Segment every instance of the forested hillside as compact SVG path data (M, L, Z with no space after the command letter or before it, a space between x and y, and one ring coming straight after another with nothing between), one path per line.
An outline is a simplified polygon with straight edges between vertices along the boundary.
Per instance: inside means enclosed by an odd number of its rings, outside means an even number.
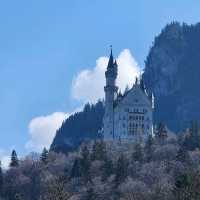
M174 131L179 131L188 126L191 120L200 120L200 91L199 93L200 77L200 23L195 25L191 25L176 23L171 23L164 28L160 34L156 37L154 42L147 57L144 75L146 85L150 90L154 92L155 98L155 118L156 122L163 121L168 125L168 127Z
M157 130L155 138L149 137L146 143L135 143L132 141L123 141L107 142L100 139L91 142L83 143L77 151L66 154L50 152L45 149L38 160L33 156L28 156L24 159L19 160L15 151L13 151L10 165L10 169L3 173L0 167L0 199L11 200L200 200L200 130L197 124L194 122L189 130L180 136L174 135L167 132L165 127L161 124Z
M51 150L53 150L59 152L65 152L65 153L70 150L72 150L80 145L83 141L98 138L99 136L97 132L101 130L102 126L102 120L104 112L103 102L99 101L94 105L86 104L82 112L80 112L76 113L71 116L65 121L63 123L60 129L58 130L51 146Z

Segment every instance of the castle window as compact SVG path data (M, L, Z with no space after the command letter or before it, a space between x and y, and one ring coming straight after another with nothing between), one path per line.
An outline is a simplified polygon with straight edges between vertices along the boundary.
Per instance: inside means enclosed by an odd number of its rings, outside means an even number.
M142 124L142 128L144 128L144 124Z
M142 120L144 120L144 116L142 116Z

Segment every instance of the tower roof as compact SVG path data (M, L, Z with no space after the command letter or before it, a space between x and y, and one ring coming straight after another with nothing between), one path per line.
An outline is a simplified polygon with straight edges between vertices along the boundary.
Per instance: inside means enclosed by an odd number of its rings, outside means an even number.
M114 64L114 62L112 50L112 44L110 47L111 49L110 56L107 68L112 68Z
M117 66L118 66L117 61L115 58L114 65Z

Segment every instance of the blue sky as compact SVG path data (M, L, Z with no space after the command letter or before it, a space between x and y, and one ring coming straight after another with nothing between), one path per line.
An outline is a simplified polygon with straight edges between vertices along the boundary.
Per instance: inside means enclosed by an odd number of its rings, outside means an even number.
M71 96L71 87L73 78L83 69L92 69L95 65L96 59L109 53L109 44L113 45L115 55L117 55L124 49L129 49L132 54L141 67L144 67L144 60L152 43L154 38L168 22L175 21L190 23L195 23L200 21L200 1L196 0L169 0L165 1L157 0L150 1L146 0L62 0L55 1L51 0L35 0L33 1L20 0L16 1L0 1L0 109L1 113L0 118L0 150L7 152L14 148L21 154L27 153L30 150L24 147L30 137L28 126L31 120L39 116L49 115L55 112L71 112L75 109L80 106L82 102L78 101Z

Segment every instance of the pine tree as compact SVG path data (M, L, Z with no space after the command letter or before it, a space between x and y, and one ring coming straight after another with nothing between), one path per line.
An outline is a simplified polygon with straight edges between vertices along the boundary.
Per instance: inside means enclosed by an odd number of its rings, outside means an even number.
M165 142L168 136L167 134L167 130L165 124L161 122L162 123L159 123L156 133L156 138L159 144L163 145Z
M192 121L191 125L190 130L191 139L190 142L193 147L198 147L198 145L199 141L198 143L199 137L199 126L197 121Z
M71 178L76 178L81 177L81 172L80 159L79 158L75 159L71 172L70 177Z
M57 177L52 180L46 183L46 190L43 192L42 193L40 199L43 200L69 200L71 196L69 192L66 190L66 186L65 179L62 178L64 177Z
M97 199L97 195L92 187L90 187L87 191L85 200L96 200Z
M41 161L45 164L47 164L48 156L48 151L44 146L44 148L40 157Z
M152 158L153 151L154 139L152 135L149 135L149 136L146 142L145 147L146 159L148 163Z
M99 139L101 140L95 140L93 145L91 157L92 160L105 160L106 158L106 145L104 141L102 140L104 139Z
M88 146L84 146L82 149L81 154L80 165L81 171L81 175L83 178L85 182L91 181L90 170L91 161L90 158L90 153L87 147Z
M133 161L137 161L141 163L141 161L142 163L144 159L144 155L143 150L140 144L139 143L135 145L134 151L132 155L132 157Z
M183 146L181 146L178 151L176 156L176 160L181 162L185 162L189 161L189 155L185 147Z
M114 170L114 168L112 160L108 158L106 158L102 167L102 181L106 181L108 177L109 177L113 174Z
M1 164L1 160L0 163L0 194L2 192L3 184L3 173Z
M121 154L117 161L116 172L115 171L116 175L115 173L115 179L114 181L116 186L117 186L121 183L124 182L128 175L128 161L124 155L122 154Z
M16 151L14 149L11 154L11 158L10 167L18 167L19 166L19 162Z

